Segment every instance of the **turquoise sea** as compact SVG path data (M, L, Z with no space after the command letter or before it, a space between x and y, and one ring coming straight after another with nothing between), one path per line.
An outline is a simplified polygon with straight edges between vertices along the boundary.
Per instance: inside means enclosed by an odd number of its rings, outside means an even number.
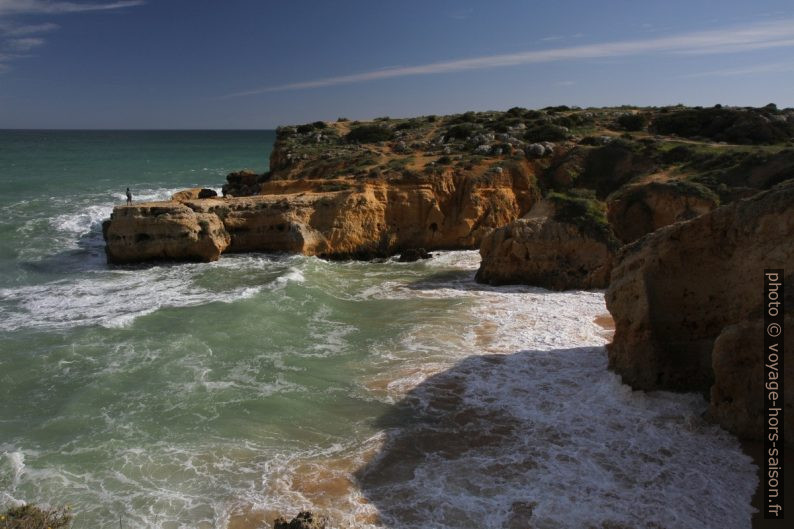
M220 188L228 172L244 168L266 170L274 131L0 131L0 509L26 501L72 507L75 528L265 528L277 514L293 516L303 508L328 515L332 527L402 528L591 527L749 528L755 468L735 439L701 417L707 405L701 396L633 392L605 367L609 332L596 321L606 313L602 292L553 292L527 287L485 287L472 281L480 258L476 251L444 252L425 262L328 262L311 257L262 254L226 255L216 263L107 266L100 226L130 186L135 200L167 199L177 189L198 186Z

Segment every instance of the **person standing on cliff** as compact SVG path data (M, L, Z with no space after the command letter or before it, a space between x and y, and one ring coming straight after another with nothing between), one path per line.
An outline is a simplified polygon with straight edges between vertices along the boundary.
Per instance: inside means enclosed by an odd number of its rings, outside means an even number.
M131 205L132 201L132 196L129 187L127 187L126 191L127 205Z

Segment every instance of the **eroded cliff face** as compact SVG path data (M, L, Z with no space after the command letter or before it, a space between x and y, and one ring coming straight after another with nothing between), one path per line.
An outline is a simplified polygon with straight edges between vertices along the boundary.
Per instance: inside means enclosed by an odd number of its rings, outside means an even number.
M108 261L115 263L129 263L153 260L206 261L217 260L222 252L228 248L231 238L217 215L211 213L199 212L178 201L165 201L140 204L115 208L110 220L105 222L103 226Z
M556 290L605 288L608 284L616 247L608 238L596 235L584 227L560 217L553 204L546 201L537 204L526 216L492 232L485 236L480 246L481 264L476 276L477 281L496 285L505 284L527 284Z
M717 197L703 186L680 181L676 182L657 182L628 186L607 201L609 222L618 238L625 243L633 242L643 236L660 228L677 222L689 220L715 209L719 203Z
M588 109L560 107L532 110L517 107L504 112L467 112L462 114L398 119L381 118L368 122L319 122L279 128L268 172L241 171L228 175L222 197L214 197L211 189L192 189L177 193L171 202L117 207L106 228L109 260L114 263L163 259L215 259L220 251L291 251L333 257L372 257L392 254L411 247L428 249L475 248L490 229L500 228L522 216L542 194L572 204L586 200L582 216L570 224L601 231L608 219L591 213L609 206L608 225L626 243L662 226L710 211L718 199L725 203L769 187L791 175L794 149L772 143L790 138L782 128L769 137L737 136L737 140L756 146L716 144L707 138L680 139L690 132L687 121L674 126L677 136L663 136L653 123L669 121L671 115L699 116L706 121L715 117L708 109L633 109L618 108ZM768 109L732 109L718 112L739 118L757 116L789 122L792 112ZM578 234L556 231L557 236L577 240ZM549 228L537 232L552 236ZM598 279L583 284L603 284Z
M483 234L516 218L528 210L539 194L532 186L528 168L483 175L458 174L450 169L428 181L322 179L273 180L263 184L255 196L200 199L194 197L195 193L184 193L172 201L124 206L115 209L106 230L108 260L112 262L129 262L162 259L211 261L218 258L222 252L279 251L336 258L368 258L391 255L407 248L448 249L477 247Z
M749 365L760 360L757 351L748 348L758 346L758 340L744 335L758 331L758 320L762 318L763 269L784 268L789 284L794 274L794 181L789 181L770 190L720 208L692 220L663 228L624 248L613 271L606 299L616 327L613 343L609 347L609 365L632 387L645 390L664 389L712 392L712 411L721 424L739 434L762 433L755 428L764 400L755 398L761 391L762 378L750 376L758 369ZM794 396L786 392L786 417L791 418ZM786 352L789 367L794 362L789 346ZM787 303L793 299L789 290Z

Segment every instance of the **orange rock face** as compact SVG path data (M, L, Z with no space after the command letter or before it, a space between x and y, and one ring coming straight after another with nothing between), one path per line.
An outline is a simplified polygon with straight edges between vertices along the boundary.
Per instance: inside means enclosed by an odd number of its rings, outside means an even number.
M106 229L107 253L110 262L146 261L160 259L214 261L223 251L281 251L338 258L367 258L390 255L407 248L448 249L477 247L483 235L492 229L505 224L527 211L538 197L529 173L518 169L486 176L458 174L450 170L425 181L392 181L385 179L350 180L312 179L277 180L264 183L257 196L196 199L193 192L175 196L180 200L116 207ZM202 232L201 221L208 223L208 228Z
M182 203L174 201L145 203L131 206L122 206L115 208L110 220L104 224L103 231L107 243L106 250L108 261L115 263L127 263L152 260L210 261L218 259L221 253L227 249L231 238L217 215L195 211Z

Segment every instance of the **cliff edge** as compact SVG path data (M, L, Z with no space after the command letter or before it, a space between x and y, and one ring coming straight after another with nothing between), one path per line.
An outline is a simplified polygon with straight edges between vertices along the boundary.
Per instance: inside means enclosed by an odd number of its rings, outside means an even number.
M635 389L697 391L711 394L711 413L722 425L742 436L757 437L764 432L758 426L763 410L763 379L759 374L762 368L763 274L765 269L785 268L785 282L791 285L794 274L794 181L790 180L772 189L722 207L692 220L663 228L623 248L614 267L606 297L607 306L615 321L614 341L608 346L609 366ZM794 361L790 339L785 346L785 373L789 379L794 378ZM784 409L785 422L791 424L794 411L794 394L786 391ZM790 288L785 303L794 302Z

